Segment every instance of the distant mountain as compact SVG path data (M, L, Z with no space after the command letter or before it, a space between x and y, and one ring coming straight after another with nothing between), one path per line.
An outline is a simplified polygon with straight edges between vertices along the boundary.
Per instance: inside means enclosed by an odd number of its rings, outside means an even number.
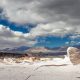
M1 51L11 52L14 51L12 52L16 52L20 51L18 52L23 51L30 49L30 47L24 46L20 46L20 47L8 48L7 48L0 50Z
M59 47L51 48L43 47L31 48L27 50L29 52L26 52L30 54L31 57L31 55L34 56L34 55L37 56L50 56L48 55L52 56L55 55L53 56L62 55L66 55L67 53L68 46L63 46ZM77 48L80 49L80 46L78 45L73 45ZM37 53L38 53L38 54L37 55Z
M30 47L25 46L21 46L19 47L14 48L10 51L24 51L30 49Z
M51 49L43 47L37 47L35 48L31 48L26 51L25 51L28 55L32 56L31 55L35 56L33 55L38 56L49 56L50 55L51 56L56 55L54 56L59 55L65 55L67 52L66 53L67 47L59 47L55 49L56 48Z
M23 46L19 46L21 47L17 47L10 49L12 48L7 48L0 51L7 53L14 53L19 54L17 53L24 54L22 53L30 55L31 57L31 55L34 56L34 55L37 56L49 56L50 55L51 56L56 55L54 56L59 55L65 55L66 53L67 47L63 46L64 47L58 47L50 49L51 48L41 47L31 47Z
M9 48L5 48L5 49L0 50L2 51L9 51L11 49Z
M46 52L50 49L48 49L44 47L36 47L28 49L28 52L36 52L34 53L41 52Z
M57 47L53 48L43 47L29 47L25 46L22 46L18 47L10 48L6 48L2 50L0 50L1 51L14 51L12 52L18 51L22 51L35 52L44 52L57 51L66 51L68 47L62 46L64 47Z
M46 49L57 51L66 51L68 47L69 46L60 46L62 47L58 47L50 48L46 47Z

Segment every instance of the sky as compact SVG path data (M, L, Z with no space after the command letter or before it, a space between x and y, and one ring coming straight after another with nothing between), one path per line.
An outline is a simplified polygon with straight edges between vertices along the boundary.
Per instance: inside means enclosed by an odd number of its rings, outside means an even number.
M67 46L80 45L80 0L0 0L0 49L9 48L20 47L20 46L37 47L47 47L51 48L56 47Z

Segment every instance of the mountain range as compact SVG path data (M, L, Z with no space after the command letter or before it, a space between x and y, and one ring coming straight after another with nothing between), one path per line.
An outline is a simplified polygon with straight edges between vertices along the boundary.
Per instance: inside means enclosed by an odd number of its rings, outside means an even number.
M0 51L7 52L34 52L32 53L37 52L35 53L40 52L54 52L59 51L57 52L66 51L68 47L68 46L57 47L53 48L43 47L31 47L25 46L21 46L19 47L9 48L1 49ZM80 46L78 45L79 46L75 45L73 46L76 47L80 49Z

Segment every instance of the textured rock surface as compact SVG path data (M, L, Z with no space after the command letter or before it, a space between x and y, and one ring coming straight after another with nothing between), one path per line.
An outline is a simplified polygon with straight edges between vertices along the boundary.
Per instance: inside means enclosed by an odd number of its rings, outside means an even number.
M74 64L80 64L80 50L77 48L73 47L69 47L67 50L67 53L70 59L70 61Z

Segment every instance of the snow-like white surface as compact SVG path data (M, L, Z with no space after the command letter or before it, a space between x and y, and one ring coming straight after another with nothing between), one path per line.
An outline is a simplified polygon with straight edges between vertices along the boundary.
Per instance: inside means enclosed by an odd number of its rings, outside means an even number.
M43 61L31 63L25 63L25 62L17 64L16 63L10 64L6 64L0 63L0 80L80 80L80 65L72 65L67 56L65 56L65 59L57 58L53 59L55 60L49 61L45 61L47 62ZM68 64L64 66L57 66L58 65L62 65L64 64ZM44 66L46 65L54 65L52 66ZM55 64L56 66L54 66Z

